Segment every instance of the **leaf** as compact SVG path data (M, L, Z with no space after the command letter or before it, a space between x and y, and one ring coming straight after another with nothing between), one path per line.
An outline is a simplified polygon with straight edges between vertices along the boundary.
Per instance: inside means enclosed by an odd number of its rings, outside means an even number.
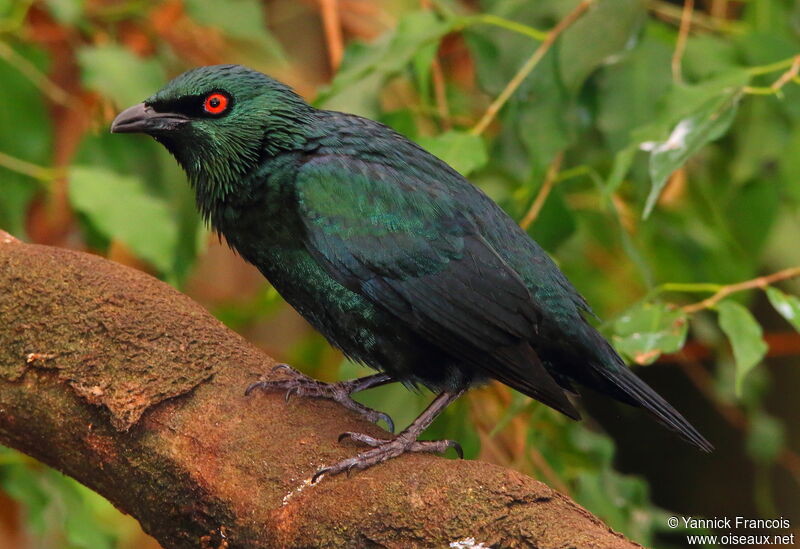
M709 101L694 113L678 122L667 139L662 142L643 143L642 147L652 151L650 162L651 189L647 199L643 215L645 219L649 216L672 173L685 164L687 160L706 144L719 138L727 131L735 117L738 103L741 94L738 89Z
M50 165L53 158L53 119L43 96L31 80L9 63L0 61L0 80L4 96L9 98L9 107L0 109L0 151L21 160L44 166ZM28 205L39 187L38 182L28 176L0 166L0 228L24 239ZM47 57L45 53L37 48L24 45L14 46L15 53L39 70L45 70Z
M624 179L630 170L635 158L637 147L633 146L628 146L615 154L611 170L607 179L603 182L602 191L604 198L609 199L618 190Z
M747 452L755 461L762 463L773 463L781 451L785 446L785 432L783 426L780 421L762 412L755 412L749 419L749 428L747 434L746 444Z
M608 62L623 51L635 45L635 39L646 17L646 2L639 0L601 0L565 32L559 48L559 63L561 78L571 93L575 93L591 73L604 62Z
M614 151L626 150L632 146L638 150L638 143L631 143L631 131L640 126L651 123L659 111L659 100L669 91L672 80L670 69L670 59L672 52L670 45L653 37L647 32L640 43L631 51L624 54L621 61L600 71L598 75L598 91L597 95L598 109L597 125Z
M79 22L84 13L84 0L47 0L46 5L51 14L59 21L66 24L74 25Z
M30 464L29 458L22 457L18 462L0 466L0 486L10 497L24 505L28 534L34 537L30 546L43 547L53 546L53 540L64 540L56 546L66 549L113 549L117 545L114 525L108 523L108 516L104 517L91 506L93 501L102 502L104 509L111 509L111 504L70 478L52 469Z
M742 251L743 257L751 261L754 269L758 266L762 251L772 233L775 223L780 211L780 192L772 177L768 178L751 180L747 183L738 187L731 184L728 194L732 199L723 210L726 219L731 220L730 227L731 236Z
M716 305L715 309L719 312L719 325L728 338L732 346L736 369L736 394L741 396L744 378L762 359L768 350L768 345L764 342L762 329L748 309L733 300L726 300Z
M256 52L241 52L253 54L255 59L269 55L282 61L286 61L286 56L280 44L267 30L263 3L258 0L227 0L225 9L221 9L219 4L205 0L183 0L187 13L196 21L201 24L222 31L228 38L245 42L251 48L257 48Z
M777 312L784 318L798 331L800 331L800 299L796 296L787 294L776 288L769 286L766 290L767 296L770 302Z
M614 323L613 345L623 354L638 364L652 364L661 354L674 352L680 350L685 343L688 330L688 320L686 315L682 310L673 308L664 303L644 303L627 312Z
M165 74L161 64L155 58L143 59L120 45L109 44L100 46L89 46L81 48L78 52L78 61L81 69L82 81L85 86L98 91L110 98L120 107L125 107L142 101L154 93L164 83Z
M355 42L347 47L342 64L331 85L320 93L315 103L326 108L339 108L340 103L347 100L353 86L369 78L374 78L373 82L380 86L385 80L405 67L420 50L429 45L436 42L452 28L452 23L441 19L429 10L412 12L402 17L394 30L387 33L374 42L368 45Z
M121 175L115 172L102 168L83 166L75 166L70 173L69 198L76 210L86 215L93 225L110 239L118 239L129 247L136 255L149 262L163 273L172 271L178 244L178 229L177 224L165 203L148 193L140 179Z
M466 176L486 165L488 158L483 139L479 136L474 135L461 131L451 130L434 137L424 137L419 139L419 144L427 150L444 161L463 175Z

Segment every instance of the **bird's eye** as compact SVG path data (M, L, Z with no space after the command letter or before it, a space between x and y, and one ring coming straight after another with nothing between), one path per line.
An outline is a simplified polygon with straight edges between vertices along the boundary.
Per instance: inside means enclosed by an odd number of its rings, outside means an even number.
M206 97L203 104L203 108L208 114L217 115L221 114L227 110L229 101L227 96L218 92L214 92Z

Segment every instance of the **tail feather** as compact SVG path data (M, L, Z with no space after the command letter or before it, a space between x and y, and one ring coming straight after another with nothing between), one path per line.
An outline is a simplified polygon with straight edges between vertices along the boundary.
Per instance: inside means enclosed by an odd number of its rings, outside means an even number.
M636 404L651 413L661 424L680 435L684 439L705 452L711 452L714 448L686 419L665 400L623 364L619 364L617 368L613 369L606 367L596 368L599 373L633 400Z

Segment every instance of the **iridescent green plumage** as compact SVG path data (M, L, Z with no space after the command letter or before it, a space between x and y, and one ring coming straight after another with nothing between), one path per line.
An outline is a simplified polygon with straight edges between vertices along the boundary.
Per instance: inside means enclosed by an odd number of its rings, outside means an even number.
M661 422L704 450L711 446L681 415L627 369L615 351L584 318L590 308L544 251L489 198L443 162L382 124L351 115L314 109L285 86L264 75L235 65L198 68L177 78L140 106L151 118L178 115L177 128L166 130L129 129L124 119L118 131L146 131L165 145L184 167L196 192L199 210L244 258L258 267L290 304L344 353L401 381L455 394L472 385L494 378L576 419L580 416L564 392L574 392L573 381L649 411ZM226 116L214 117L198 111L198 101L220 89L232 98Z

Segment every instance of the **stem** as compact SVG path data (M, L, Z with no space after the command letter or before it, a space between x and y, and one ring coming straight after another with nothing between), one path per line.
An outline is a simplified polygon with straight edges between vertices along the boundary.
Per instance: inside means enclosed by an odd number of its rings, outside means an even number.
M558 179L558 175L564 154L561 150L554 158L550 165L546 174L545 179L535 199L527 213L520 222L519 226L525 230L535 221L538 216L555 183Z
M503 106L550 49L560 34L570 26L593 4L596 0L582 0L575 9L566 16L549 32L544 40L515 75L496 99L490 105L481 119L469 132L473 135L480 135L489 125Z
M437 113L441 123L442 129L446 131L451 129L452 125L450 118L450 111L446 91L446 84L440 60L437 53L433 60L431 68L431 74L434 88L434 92L436 101Z
M692 26L702 28L709 31L725 32L730 34L741 33L746 26L740 22L733 21L704 14L696 11L692 14L691 21ZM649 8L657 17L671 21L680 22L684 10L680 7L662 0L651 0Z
M765 65L750 67L745 70L752 76L754 76L766 74L791 67L797 57L796 55L789 58L778 61Z
M681 16L679 31L675 49L673 54L671 67L672 71L673 81L679 84L683 84L682 71L682 58L685 50L686 44L691 26L692 15L694 11L694 0L686 0L684 4Z
M335 73L338 69L342 59L344 50L339 11L338 0L319 0L321 16L322 18L331 69Z
M689 314L702 310L712 308L723 299L734 293L746 290L760 288L764 288L776 282L800 276L800 266L785 269L772 274L733 284L721 286L712 296L699 302L682 307L683 311ZM718 285L706 285L710 287Z
M44 182L50 182L57 178L58 174L55 170L37 165L0 152L0 166L10 170Z
M538 41L543 41L547 39L549 33L527 25L491 14L479 14L463 18L457 25L457 29L461 29L478 24L485 24L495 26L527 36Z
M25 76L49 98L53 102L66 107L72 107L69 94L49 79L34 65L27 59L20 55L12 48L4 42L0 40L0 59L3 59Z
M747 86L742 90L746 93L764 95L778 94L784 85L792 81L797 82L800 71L800 55L794 57L791 66L772 84L767 87L755 87Z

